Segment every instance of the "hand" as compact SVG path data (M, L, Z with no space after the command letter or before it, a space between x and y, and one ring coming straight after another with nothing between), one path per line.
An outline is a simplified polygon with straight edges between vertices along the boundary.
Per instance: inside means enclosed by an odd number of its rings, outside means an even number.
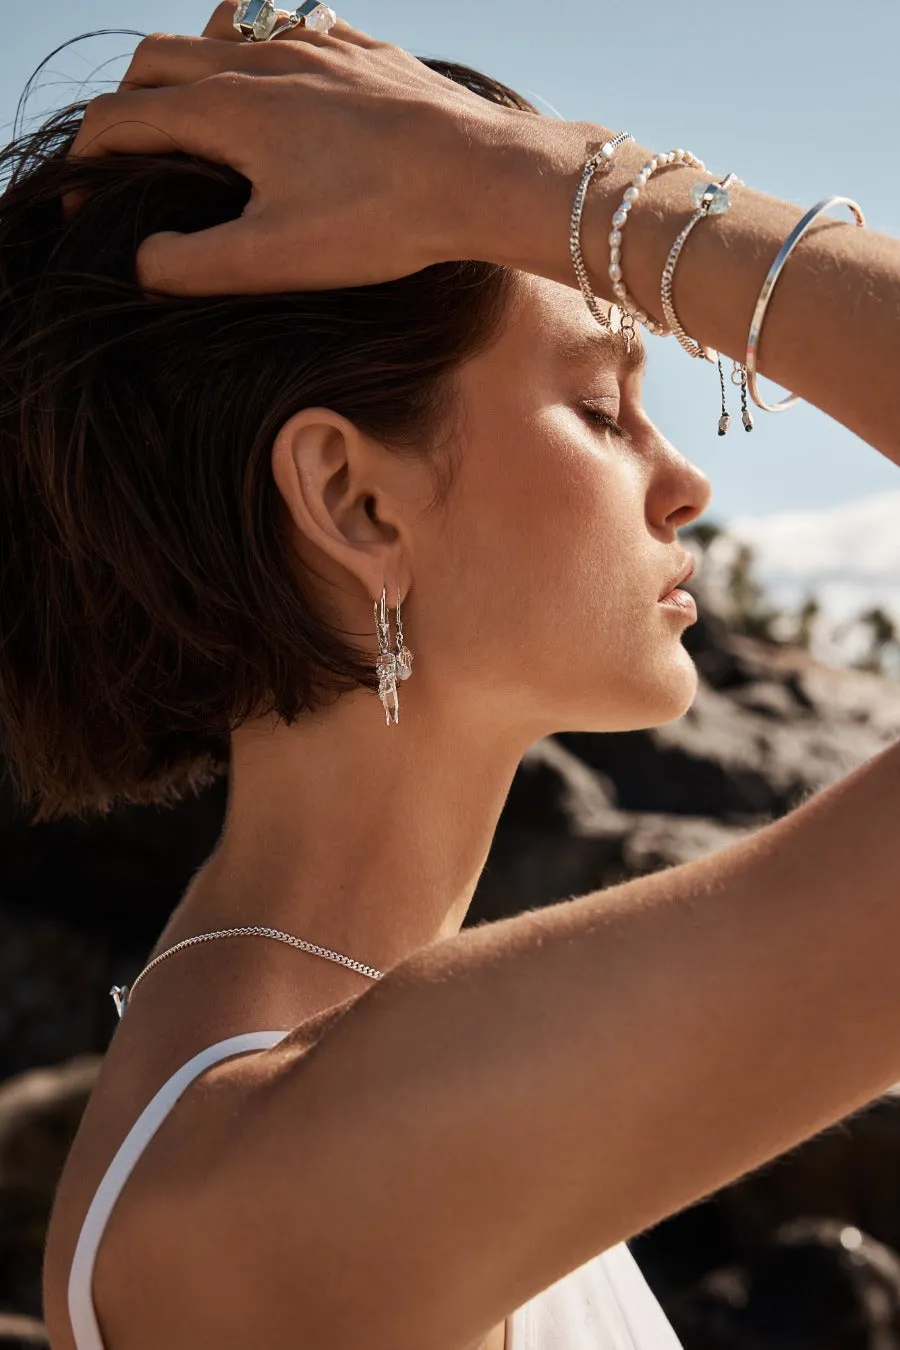
M89 106L72 153L83 157L114 153L157 154L179 150L232 166L252 181L252 197L240 219L194 234L159 234L144 241L137 256L138 278L145 287L186 294L328 289L391 280L445 259L471 256L463 250L465 201L471 201L471 149L496 137L495 127L506 118L524 115L495 105L432 70L398 47L377 40L341 21L327 36L299 28L268 43L247 43L233 30L234 2L220 5L202 38L151 36L140 43L119 93L97 97Z

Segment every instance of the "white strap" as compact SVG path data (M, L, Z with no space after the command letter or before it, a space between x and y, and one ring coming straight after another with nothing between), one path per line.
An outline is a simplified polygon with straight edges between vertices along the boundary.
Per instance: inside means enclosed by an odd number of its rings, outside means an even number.
M102 1236L115 1203L140 1156L176 1102L191 1083L208 1068L230 1056L272 1048L288 1034L287 1030L247 1032L218 1042L201 1051L166 1081L137 1119L115 1155L96 1192L86 1215L75 1249L68 1286L68 1307L76 1350L104 1350L93 1302L92 1283L95 1260Z

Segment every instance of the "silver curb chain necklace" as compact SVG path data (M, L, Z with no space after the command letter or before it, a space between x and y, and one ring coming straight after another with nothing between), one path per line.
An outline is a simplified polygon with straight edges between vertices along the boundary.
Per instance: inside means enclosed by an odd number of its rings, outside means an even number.
M294 947L343 965L373 979L382 979L383 972L339 953L271 928L259 926L250 926L205 933L184 940L166 950L145 966L130 986L114 986L110 990L120 1021L140 980L160 962L177 952L197 943L225 937L246 936L260 936L282 941Z

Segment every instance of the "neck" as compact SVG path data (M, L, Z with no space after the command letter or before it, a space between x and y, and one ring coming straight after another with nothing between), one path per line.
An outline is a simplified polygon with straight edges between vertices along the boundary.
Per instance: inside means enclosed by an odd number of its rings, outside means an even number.
M277 928L385 971L419 949L460 930L490 847L520 757L536 736L497 730L496 708L489 719L468 706L464 718L457 709L403 697L408 687L401 686L400 725L387 727L376 695L358 690L290 728L265 718L234 732L228 811L219 847L191 884L179 917L212 928L261 924Z

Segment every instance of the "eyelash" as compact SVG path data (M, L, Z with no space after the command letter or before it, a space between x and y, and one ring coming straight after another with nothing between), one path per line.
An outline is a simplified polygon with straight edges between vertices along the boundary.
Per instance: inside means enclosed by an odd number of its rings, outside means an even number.
M588 405L583 405L585 412L591 420L605 429L622 438L627 438L627 434L620 424L608 414Z

